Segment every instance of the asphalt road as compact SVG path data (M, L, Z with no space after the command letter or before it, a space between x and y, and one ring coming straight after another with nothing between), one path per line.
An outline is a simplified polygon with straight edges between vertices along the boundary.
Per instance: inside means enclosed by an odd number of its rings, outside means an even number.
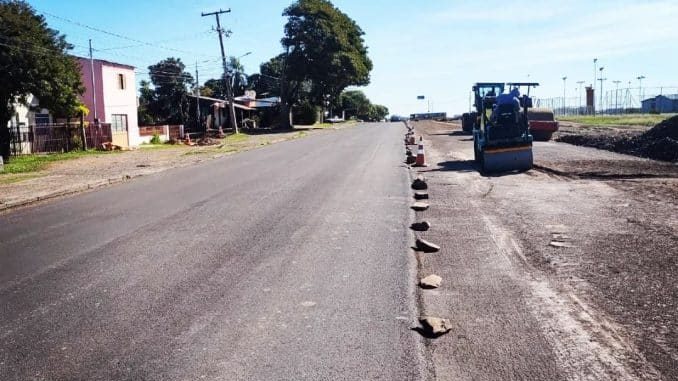
M402 380L420 378L427 371L422 339L410 329L416 318L415 284L416 264L410 253L408 172L401 166L403 124L372 124L282 143L187 168L178 169L104 189L0 215L0 380L197 380L304 380L369 379Z

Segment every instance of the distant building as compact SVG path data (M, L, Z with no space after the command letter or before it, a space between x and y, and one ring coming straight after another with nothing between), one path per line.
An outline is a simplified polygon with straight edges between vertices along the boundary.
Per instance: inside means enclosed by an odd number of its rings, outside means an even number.
M136 84L134 67L98 59L93 60L93 66L88 58L78 57L81 67L82 82L86 90L80 98L90 111L85 120L94 123L95 114L100 123L111 123L112 143L123 147L136 146L140 144L141 140L139 134L137 114ZM94 70L94 87L96 91L96 97L92 90L92 65Z
M29 93L26 100L28 105L24 105L17 102L13 105L15 109L15 114L12 119L8 123L9 128L16 128L17 126L40 125L50 124L53 123L53 118L48 109L40 108L39 106L39 102L38 98Z
M655 97L646 99L642 101L642 113L673 113L678 112L678 94L672 94L670 95L659 95Z

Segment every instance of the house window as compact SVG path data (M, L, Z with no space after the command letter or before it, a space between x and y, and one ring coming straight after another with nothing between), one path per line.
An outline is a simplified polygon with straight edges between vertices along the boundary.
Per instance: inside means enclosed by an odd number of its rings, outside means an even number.
M124 74L118 74L118 83L119 89L124 90L126 86L125 79L125 78Z
M44 125L49 124L49 114L43 113L36 113L35 116L35 124L38 125Z
M126 132L128 128L127 121L127 115L125 114L112 114L111 124L111 128L112 132Z

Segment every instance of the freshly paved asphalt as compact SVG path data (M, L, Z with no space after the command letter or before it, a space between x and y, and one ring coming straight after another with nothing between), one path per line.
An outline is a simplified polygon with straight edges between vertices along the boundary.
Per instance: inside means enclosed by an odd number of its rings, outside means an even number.
M0 215L0 380L50 379L77 380L180 380L213 379L234 380L417 379L426 369L420 337L410 329L415 319L415 263L410 253L408 173L401 165L403 124L371 124L283 143L186 168L173 170L95 192L75 196Z

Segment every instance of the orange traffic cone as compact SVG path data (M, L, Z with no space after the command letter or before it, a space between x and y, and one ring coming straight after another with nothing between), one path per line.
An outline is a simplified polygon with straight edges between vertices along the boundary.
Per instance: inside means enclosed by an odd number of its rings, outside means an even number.
M422 137L420 135L420 142L419 140L418 150L416 158L415 165L417 167L427 167L428 165L425 159L425 155L423 141Z

